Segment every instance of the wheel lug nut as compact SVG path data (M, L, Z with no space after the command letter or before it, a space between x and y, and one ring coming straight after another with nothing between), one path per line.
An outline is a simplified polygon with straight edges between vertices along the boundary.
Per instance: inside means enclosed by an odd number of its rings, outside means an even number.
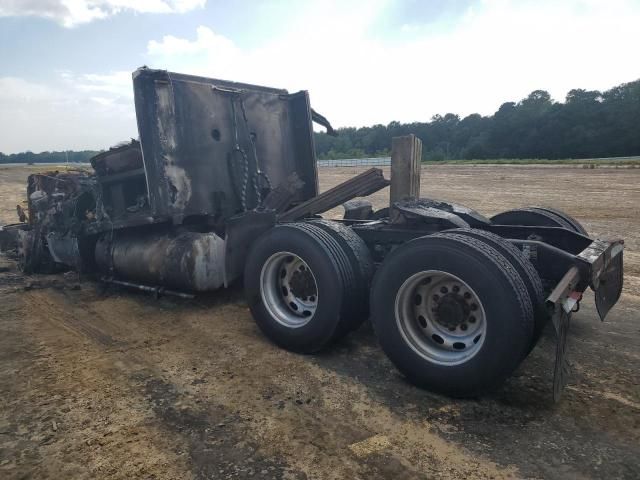
M478 306L474 303L475 304L471 304L470 309L473 311L477 310Z
M440 298L439 295L435 294L437 295L433 295L433 300L437 302L439 299Z
M446 286L442 286L440 289L441 293L446 294L448 292L448 288Z
M456 285L455 284L452 288L453 292L458 293L460 289L460 287Z
M468 327L466 323L465 325L464 323L460 325L461 330L466 331Z
M463 296L465 299L469 299L471 298L471 294L469 292L465 292Z
M431 282L431 277L426 277L428 278L423 279L421 283L425 285Z
M469 323L475 323L476 319L474 316L470 316L468 319Z

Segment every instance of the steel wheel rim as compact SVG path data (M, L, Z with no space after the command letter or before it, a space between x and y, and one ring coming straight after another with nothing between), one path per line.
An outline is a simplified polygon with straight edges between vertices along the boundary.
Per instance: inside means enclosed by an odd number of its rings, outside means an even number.
M317 283L312 271L304 260L297 255L289 252L278 252L269 257L262 267L260 278L260 290L263 304L273 318L282 325L289 328L300 328L310 322L316 312L318 303L318 292Z
M405 342L419 355L430 362L441 365L453 366L466 362L476 355L483 345L486 334L487 321L483 305L475 291L465 282L448 272L429 270L414 274L403 283L397 293L395 304L395 315L398 328Z

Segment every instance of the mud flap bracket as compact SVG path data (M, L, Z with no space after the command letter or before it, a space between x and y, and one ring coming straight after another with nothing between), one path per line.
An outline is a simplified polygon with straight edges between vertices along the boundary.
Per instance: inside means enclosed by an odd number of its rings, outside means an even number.
M566 386L570 370L570 366L567 355L567 336L570 324L571 313L567 313L562 307L558 307L556 312L552 318L556 339L556 348L554 368L553 387L553 402L559 401Z
M578 268L574 266L569 269L547 299L547 306L552 312L552 321L556 338L556 346L553 381L553 402L559 402L567 382L570 371L570 366L567 355L567 336L570 324L571 313L576 305L581 299L582 293L576 289L580 281L580 274Z

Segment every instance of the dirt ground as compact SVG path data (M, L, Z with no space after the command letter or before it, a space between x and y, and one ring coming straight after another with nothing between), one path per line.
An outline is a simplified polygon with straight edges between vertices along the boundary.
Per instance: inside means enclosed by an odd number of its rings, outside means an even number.
M380 350L368 324L323 354L312 356L293 355L270 344L253 323L239 287L188 300L161 298L109 289L75 275L22 277L11 260L0 259L0 477L9 479L180 478L368 479L373 478L640 478L640 169L459 166L439 166L423 170L422 195L462 202L488 215L515 206L542 204L559 208L577 217L594 236L626 238L624 295L605 323L599 321L589 294L572 322L569 347L573 373L561 403L553 404L550 398L553 341L547 335L502 389L487 397L474 400L454 400L412 387L403 380ZM15 222L15 205L22 200L27 169L0 167L0 223ZM352 168L320 168L322 190L357 172ZM386 204L388 191L372 196L378 206Z

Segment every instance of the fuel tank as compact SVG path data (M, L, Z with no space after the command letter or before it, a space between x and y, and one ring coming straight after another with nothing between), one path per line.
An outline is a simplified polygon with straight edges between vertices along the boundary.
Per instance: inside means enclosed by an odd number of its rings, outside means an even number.
M214 233L184 232L170 232L166 233L129 231L120 233L116 232L103 235L96 243L95 257L98 267L103 273L112 277L134 281L149 285L170 287L181 290L196 291L214 290L224 285L224 240Z

